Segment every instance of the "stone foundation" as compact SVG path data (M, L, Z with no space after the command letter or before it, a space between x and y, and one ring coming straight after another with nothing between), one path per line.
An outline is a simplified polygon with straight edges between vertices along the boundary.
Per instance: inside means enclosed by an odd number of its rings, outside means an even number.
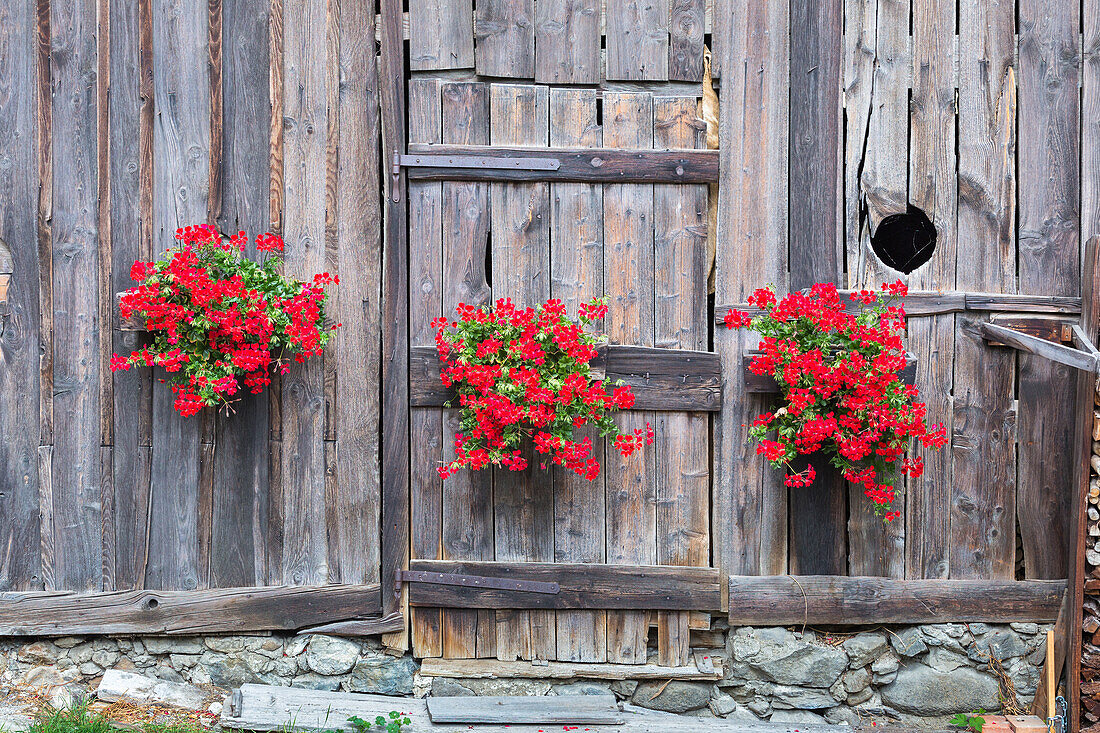
M942 726L952 714L982 708L991 712L1002 708L1002 695L1014 694L1013 706L1028 707L1035 692L1044 655L1046 626L1029 623L1002 625L971 623L886 628L840 632L740 627L724 631L725 647L701 650L724 664L725 678L717 682L500 679L422 678L416 660L385 654L376 638L348 639L320 636L234 636L199 638L164 638L10 640L0 644L0 678L4 683L61 689L69 698L94 689L105 669L116 668L173 681L231 689L246 682L393 695L553 695L610 692L635 705L704 718L845 723L898 721L917 726ZM721 642L724 635L710 633L707 638Z

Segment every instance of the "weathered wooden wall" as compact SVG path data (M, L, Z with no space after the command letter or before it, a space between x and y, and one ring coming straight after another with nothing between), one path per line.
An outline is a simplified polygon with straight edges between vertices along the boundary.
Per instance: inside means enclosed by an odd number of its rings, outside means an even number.
M115 590L377 582L379 546L380 182L374 4L255 0L174 3L163 0L18 0L0 9L0 171L6 194L0 202L0 581L0 589ZM171 394L148 369L111 374L107 359L140 343L142 334L120 331L113 293L128 288L130 265L170 247L177 226L211 221L224 231L281 232L286 240L286 273L303 276L326 269L340 276L331 316L345 325L324 361L293 369L263 397L245 397L230 415L207 413L185 420L173 412Z

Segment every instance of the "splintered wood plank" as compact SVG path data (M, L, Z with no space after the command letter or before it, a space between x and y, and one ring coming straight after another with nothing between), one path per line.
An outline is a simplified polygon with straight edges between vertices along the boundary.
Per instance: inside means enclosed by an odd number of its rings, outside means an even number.
M220 188L211 195L220 203L216 223L223 233L247 232L251 239L268 230L270 176L268 142L269 90L269 40L267 32L270 3L265 0L224 3L222 25L225 47L234 50L222 56L224 113L222 157L216 182ZM233 412L217 414L212 487L210 582L214 588L263 584L265 547L262 541L267 508L269 483L268 472L269 405L267 395L246 395L235 403ZM257 254L253 243L246 254L254 259Z
M409 62L411 70L431 70L461 68L472 68L474 64L474 42L473 31L474 13L472 0L409 0Z
M705 0L671 0L669 27L670 36L669 49L669 67L668 76L670 80L690 81L694 82L702 79L703 67Z
M1013 578L1015 546L1016 441L1015 354L1009 349L991 348L980 339L978 314L956 315L956 324L950 481L944 484L929 470L922 479L924 491L914 497L924 500L910 518L914 543L909 554L909 576L968 578ZM958 153L958 243L983 242L982 246L958 251L955 283L960 289L1010 293L1016 290L1016 103L1014 6L968 1L960 2ZM938 467L940 458L933 451L925 456L926 468ZM942 495L944 485L952 488L947 496Z
M1019 196L1018 268L1020 292L1062 295L1078 294L1081 286L1079 232L1080 190L1080 130L1078 78L1080 6L1049 0L1026 0L1019 5L1019 81L1021 98L1031 102L1020 107L1018 130L1021 140L1046 142L1021 146L1018 156ZM1036 356L1019 355L1018 485L1016 503L1029 509L1019 517L1027 578L1065 577L1068 570L1063 549L1069 532L1070 492L1063 490L1073 482L1073 453L1063 448L1072 442L1073 423L1065 418L1074 412L1076 374L1072 370ZM1012 529L1013 504L1005 503L1005 530Z
M491 200L493 231L493 293L498 298L511 297L519 307L534 306L550 297L550 204L549 185L545 183L492 183ZM554 505L551 473L542 470L532 447L525 449L530 466L524 471L494 470L495 544L497 561L548 561L554 558ZM546 87L493 85L491 91L492 145L546 145L548 141L548 93ZM543 611L504 612L497 612L497 656L502 659L533 658L550 659L555 653L554 613Z
M540 0L536 4L534 79L540 83L552 83L595 84L601 80L601 11L602 3L597 0Z
M654 267L654 343L656 347L704 349L708 343L706 230L707 190L704 186L658 185L653 187ZM663 565L708 565L710 557L709 512L709 416L705 413L670 412L656 415L654 472L657 503L657 562ZM659 148L693 148L705 145L705 127L697 118L697 99L693 97L655 98L653 113L653 145ZM678 666L690 660L689 612L662 612L658 614L659 664Z
M745 302L754 289L771 282L782 292L787 290L788 188L788 5L753 0L745 3L732 3L729 36L725 41L722 65L726 87L745 91L720 105L720 153L722 157L716 259L716 303ZM715 477L712 496L714 559L726 574L784 573L787 568L787 493L782 476L757 456L746 426L771 403L770 397L744 395L744 372L741 366L744 353L755 348L759 339L743 331L715 327L714 342L722 362L724 408L714 422Z
M670 0L609 0L606 4L606 80L656 81L669 79L669 32Z
M479 0L476 7L475 27L476 31L476 55L475 66L477 74L486 76L520 78L533 78L535 66L535 0Z
M295 93L285 95L284 168L285 204L284 212L285 274L305 280L324 269L326 233L326 188L317 184L326 177L326 141L328 126L326 50L326 16L324 0L285 0L284 5L284 84ZM292 365L282 379L281 471L283 524L282 568L283 582L290 585L323 583L328 579L324 455L324 373L318 359Z
M5 193L0 199L0 282L0 312L4 327L0 332L0 396L5 408L0 411L0 475L5 476L5 500L0 503L0 556L0 585L14 589L41 587L41 572L39 491L50 492L38 470L39 422L39 391L42 386L39 378L40 272L49 268L49 262L39 260L36 217L39 197L39 174L36 150L36 75L35 60L36 16L31 2L8 6L0 33L0 88L6 91L0 98L0 159L8 162L0 170L0 186Z
M433 346L434 336L429 322L443 313L442 220L442 184L438 182L410 182L408 186L409 230L409 342L411 346ZM439 559L443 558L442 537L442 482L437 471L443 460L442 441L442 410L435 408L411 409L410 418L410 444L416 447L423 460L412 461L410 477L411 559ZM409 81L409 142L442 143L441 112L441 82L437 79L415 78ZM443 652L441 609L410 608L413 652L418 657L441 656Z
M914 28L912 69L913 85L910 120L909 192L913 204L925 211L937 229L937 246L930 260L904 279L911 289L943 291L955 287L957 185L956 181L955 92L955 37L951 30L956 10L955 0L917 0L913 7ZM900 474L894 483L899 492L894 506L903 516L885 525L873 515L872 506L864 496L859 496L860 515L852 510L852 573L898 577L945 577L947 570L942 549L948 532L951 455L946 449L927 450L914 440L909 453L925 461L925 475L909 482ZM928 421L933 424L951 425L952 363L955 317L949 314L909 320L907 348L918 355L916 387L920 390L920 400L928 405ZM858 525L862 551L857 557L855 529Z
M843 267L838 250L842 240L839 219L840 86L843 30L840 3L792 3L791 36L799 40L791 45L790 72L790 111L789 156L798 164L790 167L790 289L805 289L817 282L840 283ZM847 568L845 523L847 519L846 484L838 471L820 453L807 461L816 470L816 480L808 487L790 489L790 571L802 574L840 574Z
M910 74L908 23L910 9L908 0L846 0L845 68L844 83L847 115L845 157L845 180L847 267L850 287L878 287L881 283L893 280L897 273L885 267L871 250L869 237L886 215L906 212L908 180L907 150L908 86Z
M654 284L653 188L637 184L617 184L604 187L604 280L610 307L605 322L610 343L653 346L654 305L652 295ZM625 459L613 450L607 451L605 463L607 534L607 561L613 564L656 564L656 485L653 473L656 457L651 445ZM653 99L649 93L604 93L604 145L610 147L651 148L653 140ZM607 658L609 662L645 663L649 622L643 612L617 612L607 614ZM620 415L616 421L624 433L644 428L655 420L655 414L637 411Z
M153 245L157 254L174 245L176 228L206 222L209 177L210 101L207 50L208 35L206 7L188 7L177 13L171 3L153 0L152 35L155 56L178 59L174 65L155 64L153 68L153 89L156 100L175 99L175 104L158 106L154 129L153 230ZM199 482L199 418L182 418L173 408L173 393L163 384L153 385L153 439L150 498L151 509L148 532L148 562L144 587L192 590L199 582L197 486Z
M336 232L340 281L334 319L342 323L336 367L336 436L338 441L337 472L339 490L332 522L336 530L335 545L339 559L339 583L379 582L378 542L380 479L378 462L380 413L377 365L381 362L380 345L377 335L380 331L381 232L379 139L380 131L377 103L379 83L375 59L373 6L361 1L340 3L339 27L360 30L344 32L339 45L339 165L336 191L339 214Z
M489 183L445 182L442 187L442 313L453 319L459 303L481 304L489 302L490 293L485 274L485 261L490 225ZM492 473L487 470L476 472L462 470L443 482L442 527L443 558L451 559L488 560L493 558ZM442 90L442 117L443 143L488 144L490 140L490 97L487 83L444 83ZM448 657L482 657L495 643L496 629L489 614L466 610L444 610L443 615L443 652ZM444 462L454 459L454 436L459 432L459 409L444 410L442 441Z
M580 304L604 295L603 190L599 184L557 183L550 185L551 207L551 296L561 300L569 313L576 313ZM603 474L590 481L560 466L553 469L555 562L580 562L601 563L605 561L605 507ZM597 94L595 90L551 89L549 101L550 120L549 141L552 147L601 147L603 131L597 121ZM602 611L558 612L556 619L556 660L576 662L606 662L606 613ZM578 430L578 435L592 438L596 459L603 465L605 444L594 429ZM590 330L603 328L602 322L589 326Z

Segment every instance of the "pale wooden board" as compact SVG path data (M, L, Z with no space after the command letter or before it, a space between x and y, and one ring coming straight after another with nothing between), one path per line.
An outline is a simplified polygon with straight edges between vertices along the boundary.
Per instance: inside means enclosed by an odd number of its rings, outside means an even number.
M548 724L595 724L618 725L623 722L624 716L613 694L544 697L520 696L456 697L430 697L426 699L428 715L433 723L455 723Z
M654 213L654 345L669 348L705 349L708 343L706 248L707 189L703 186L657 185L653 187ZM657 562L671 565L708 565L710 556L709 513L709 419L705 413L661 413L655 416L656 449L654 466L657 503ZM705 130L698 120L696 97L654 98L653 128L655 148L697 148L705 145ZM690 653L689 612L662 612L658 614L658 647L660 664L675 666L687 663Z
M442 256L440 260L443 313L454 319L458 303L483 304L489 302L490 294L485 275L485 254L490 228L490 185L482 183L444 182L442 190ZM490 472L462 470L442 483L442 558L486 560L493 558L492 477ZM443 143L488 144L490 140L490 110L489 85L482 83L457 82L444 84L442 90L442 118ZM465 657L484 656L495 641L496 630L486 614L468 610L444 610L443 615L443 649L446 656ZM454 436L458 431L459 410L444 410L442 438L443 461L452 461Z
M432 345L435 339L429 325L432 319L442 315L442 182L408 182L410 268L409 315L410 346ZM416 446L424 460L412 461L410 500L410 558L442 558L442 483L437 470L442 461L442 410L436 408L412 409L410 416L410 444ZM441 82L436 79L417 78L409 81L409 143L441 143ZM440 609L410 609L413 652L416 656L441 656L443 642Z
M604 187L604 282L610 299L606 325L610 343L653 345L653 300L648 294L653 291L653 188L647 185L615 184ZM608 451L604 465L607 487L607 561L612 564L656 564L656 488L653 472L655 453L651 446L625 459L615 451ZM604 146L611 147L647 148L652 146L653 104L651 94L644 93L609 93L604 95ZM609 662L645 663L649 621L642 612L617 612L608 614L607 657ZM643 428L654 420L654 414L634 411L616 418L623 433Z
M538 0L536 4L534 76L538 83L598 83L601 79L601 35L602 3L595 0Z
M745 302L754 289L772 282L783 292L787 285L788 59L789 21L787 4L756 0L729 5L729 32L720 50L725 86L744 91L719 106L721 170L716 263L716 303ZM745 427L770 404L767 397L744 398L743 354L758 344L752 334L715 327L714 348L721 356L724 379L724 410L714 421L716 462L712 498L714 561L726 573L783 573L787 570L786 493L782 476L759 458ZM752 28L766 28L768 32L752 32Z
M604 294L603 189L599 184L558 183L550 185L551 207L551 296L561 300L569 313L575 313L581 304ZM604 562L606 557L604 475L590 481L560 467L554 467L554 562ZM602 129L597 120L597 94L595 90L552 89L549 98L550 121L549 142L552 147L598 147L602 145ZM556 619L556 659L561 661L606 662L606 613L602 611L557 612ZM596 457L603 465L605 444L594 430L588 429L577 434L592 437ZM600 332L604 327L602 323L590 325L589 330Z
M475 29L476 49L475 68L478 75L529 79L534 76L535 62L535 0L480 0L476 5Z
M550 296L550 196L548 183L493 183L491 193L493 291L495 298L511 297L518 306L535 306ZM529 467L524 471L494 470L495 558L504 561L552 561L554 553L552 476L540 468L532 447L527 449ZM491 145L548 145L549 107L548 91L545 87L493 85L491 89ZM554 614L544 611L497 612L496 655L502 659L548 659L556 653Z
M721 664L714 664L714 671L702 671L694 665L670 667L653 664L579 663L551 661L545 664L535 664L519 661L425 659L422 663L420 674L425 677L445 677L465 679L543 679L664 680L672 679L691 680L719 680L722 675Z
M36 35L34 6L28 3L8 7L4 31L0 31L0 56L6 60L0 68L0 87L8 91L0 98L0 158L11 162L0 170L0 186L6 192L0 201L0 270L10 276L5 293L0 298L0 364L0 396L5 406L0 413L0 472L7 477L7 498L0 506L0 546L5 547L0 580L6 587L23 590L41 586L40 491L49 492L48 477L39 476L38 465L40 389L51 389L39 378L40 272L49 270L49 261L40 260L36 219L39 195L39 176L35 146L36 108L35 44L30 41ZM40 113L36 124L44 124Z
M668 79L670 0L608 0L605 10L606 16L606 79L611 80L655 81Z
M474 17L472 0L409 0L409 65L412 70L433 70L459 68L472 68L474 64Z
M705 9L705 0L670 0L668 79L696 82L702 80L703 68Z

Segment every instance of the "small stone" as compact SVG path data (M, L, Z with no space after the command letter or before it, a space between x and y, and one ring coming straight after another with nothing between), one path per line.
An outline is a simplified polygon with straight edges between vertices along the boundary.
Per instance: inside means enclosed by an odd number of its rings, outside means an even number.
M942 672L922 664L914 663L901 668L894 682L881 688L883 701L890 706L909 713L926 716L946 715L983 708L990 711L1000 710L997 680L970 668L960 668L950 672Z
M928 648L922 637L921 633L918 628L909 627L900 630L890 636L890 643L897 654L903 657L913 657L925 652Z
M635 680L619 680L611 683L609 688L615 695L621 699L628 699L635 693L639 683Z
M871 671L877 674L887 674L896 671L899 667L900 661L897 655L892 651L886 651L888 652L875 660L871 665Z
M223 653L230 653L239 652L244 649L244 639L239 636L228 636L226 637L209 637L204 640L205 646L211 650Z
M143 639L144 646L147 653L157 655L173 653L182 654L200 654L204 648L203 640L192 638L180 638L148 637Z
M431 680L431 695L438 697L462 697L473 696L474 694L470 689L460 684L456 679L436 677Z
M761 718L766 717L771 711L771 704L765 697L756 697L745 703L747 709L748 709Z
M162 680L176 683L185 684L186 682L185 678L176 670L166 666L159 666L152 670L156 677Z
M845 673L842 678L844 690L850 694L858 692L870 686L871 682L871 675L866 668L862 667Z
M342 638L320 635L314 635L311 640L306 651L306 661L310 670L322 675L337 675L349 672L355 664L360 652L358 645L351 641Z
M819 724L824 725L828 723L824 716L804 710L776 710L772 715L770 719L771 723L800 724Z
M205 708L206 693L193 685L178 683L110 669L105 675L97 690L97 698L106 702L124 701L142 703L157 703L195 710Z
M803 710L810 709L824 709L836 706L837 702L834 696L823 690L780 685L776 685L773 692L774 699L773 706L777 708L790 708Z
M172 666L177 669L186 669L195 666L201 657L194 655L170 654L169 657Z
M413 676L419 667L411 656L397 658L386 655L377 657L364 659L355 664L345 685L347 691L388 695L408 695L413 693Z
M782 684L829 688L848 667L848 655L839 648L798 641L790 633L782 642L762 641L758 653L745 658L746 662L767 679Z
M104 670L100 666L93 662L87 662L80 665L79 670L82 675L90 677L98 675Z
M191 670L190 678L190 682L197 685L208 685L213 683L207 670L204 667L200 666Z
M290 642L284 650L284 655L291 657L296 657L300 655L304 652L308 645L311 637L309 636L298 636L293 639Z
M32 688L42 688L58 686L64 684L66 680L57 669L47 666L38 666L31 669L22 674L22 680L23 684Z
M641 707L675 713L683 713L701 708L708 705L711 697L711 685L704 683L673 680L669 682L648 681L639 685L632 699L633 703Z
M976 641L973 648L969 650L968 657L974 661L987 662L990 654L1000 660L1004 660L1025 655L1030 651L1027 645L1016 633L1005 630L989 632Z
M132 671L136 669L136 665L128 656L123 656L114 664L113 668L123 671Z
M74 664L79 665L91 661L95 651L90 643L83 643L69 650L68 657Z
M39 641L24 646L19 649L17 653L17 657L18 661L30 664L51 664L55 662L59 655L59 650L49 642Z
M873 685L879 686L892 683L897 677L897 670L881 674L875 674L873 677Z
M69 684L51 689L49 696L50 706L56 710L68 710L79 706L83 701L87 694L87 690L77 685Z
M279 651L283 648L281 642L272 638L267 638L260 645L260 650L272 652Z
M209 712L216 716L220 715L223 710L223 703L219 701L213 701L207 708Z
M727 694L721 694L716 697L712 698L709 704L711 711L716 715L720 717L724 717L734 712L740 707L734 698Z
M878 632L864 632L846 640L842 645L849 657L849 666L853 669L865 666L887 650L888 646L885 634Z
M849 707L843 706L838 706L825 712L824 717L827 723L834 725L858 726L861 722L858 714Z
M563 684L556 684L552 686L553 693L557 695L607 695L610 691L610 685L607 683L603 683L591 681L578 681L578 682Z
M984 634L989 631L989 626L984 623L970 623L968 625L971 633L976 636Z
M232 658L223 658L207 666L206 670L210 677L211 683L218 687L229 689L239 688L242 684L257 683L261 681L256 673L243 660Z
M939 647L934 647L929 652L924 659L924 663L930 667L940 672L951 672L961 667L965 667L970 666L968 658L963 654Z
M851 706L858 705L869 700L873 697L874 693L872 689L869 687L861 691L853 694L848 697L846 701L847 705Z
M1031 622L1015 622L1010 624L1010 628L1018 633L1029 635L1033 635L1039 633L1039 625Z
M61 637L53 640L53 644L58 647L64 649L70 649L81 643L83 640L78 637L71 637Z
M92 652L91 661L103 668L110 668L119 660L120 654L116 651L103 649Z
M340 680L336 677L327 677L313 673L309 673L295 678L291 686L306 689L324 691L335 691L339 689L340 685Z

